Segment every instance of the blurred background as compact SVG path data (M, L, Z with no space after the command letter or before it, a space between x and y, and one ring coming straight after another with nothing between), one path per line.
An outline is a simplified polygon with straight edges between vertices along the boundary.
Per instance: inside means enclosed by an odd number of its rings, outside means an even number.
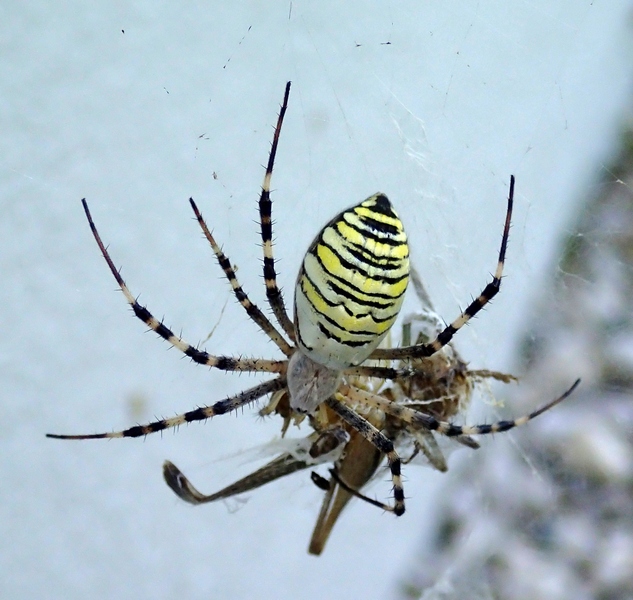
M520 3L456 2L261 3L172 5L164 3L3 3L0 22L0 269L0 372L5 425L0 430L0 593L5 598L323 598L632 598L633 582L631 387L633 368L631 310L633 209L631 188L632 6L628 0ZM319 559L305 552L323 495L304 471L234 500L193 509L174 496L162 481L161 464L168 457L209 493L256 469L280 432L280 419L259 419L256 408L141 440L62 442L44 438L45 433L88 433L113 430L206 405L254 384L258 377L214 372L193 365L133 319L92 238L79 199L87 197L96 224L134 294L191 343L204 342L209 352L274 358L278 355L234 301L186 202L193 195L253 300L264 305L256 204L285 81L294 83L273 177L275 233L281 283L289 299L302 255L321 226L337 212L379 190L390 196L409 232L413 260L439 312L449 321L478 293L495 267L510 174L517 176L516 205L502 293L455 341L470 366L516 373L521 383L484 391L461 420L473 423L526 413L583 377L582 386L565 403L518 431L482 440L482 450L453 452L446 475L413 465L405 470L407 513L399 520L363 502L351 502ZM388 473L381 472L367 492L385 501L391 490Z

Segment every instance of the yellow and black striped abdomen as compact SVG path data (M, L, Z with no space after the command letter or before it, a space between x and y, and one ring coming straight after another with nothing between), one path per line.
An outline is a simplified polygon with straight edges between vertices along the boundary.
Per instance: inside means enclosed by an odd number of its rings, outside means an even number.
M312 360L329 368L339 370L363 362L378 345L395 321L403 301L409 278L409 253L406 235L402 224L386 195L378 193L335 217L317 236L306 253L298 278L295 291L295 324L298 345Z

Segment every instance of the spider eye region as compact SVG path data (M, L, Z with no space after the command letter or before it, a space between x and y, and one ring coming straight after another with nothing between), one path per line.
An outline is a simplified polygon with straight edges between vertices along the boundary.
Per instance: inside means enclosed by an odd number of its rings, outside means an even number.
M341 379L341 371L331 369L316 362L299 350L294 353L289 361L287 375L287 383L290 396L290 407L298 412L310 414L323 402L335 393L339 386Z
M400 310L408 283L410 270L407 237L402 223L385 194L377 193L333 218L319 233L306 252L295 287L295 327L299 349L315 361L331 369L340 370L363 363L379 344L394 323Z

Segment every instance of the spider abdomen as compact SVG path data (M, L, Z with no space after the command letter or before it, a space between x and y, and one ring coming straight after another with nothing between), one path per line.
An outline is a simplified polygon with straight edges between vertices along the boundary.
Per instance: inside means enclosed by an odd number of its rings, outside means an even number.
M295 290L295 326L298 344L302 351L316 362L332 369L341 369L362 363L378 345L395 321L402 304L409 277L409 253L406 235L401 221L386 196L378 193L359 204L339 214L322 229L308 249L300 270Z

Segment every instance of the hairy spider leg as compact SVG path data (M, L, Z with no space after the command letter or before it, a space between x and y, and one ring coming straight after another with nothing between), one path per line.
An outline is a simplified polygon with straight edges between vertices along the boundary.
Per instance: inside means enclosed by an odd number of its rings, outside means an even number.
M127 286L113 262L97 230L85 199L81 200L93 235L110 270L136 317L145 323L148 327L173 346L197 363L225 371L267 372L274 373L284 373L287 361L283 360L247 359L212 355L195 347L176 335L162 322L155 318L147 308L139 304Z
M478 297L474 299L460 315L442 331L437 335L436 339L429 343L391 349L376 349L369 358L378 360L393 359L412 359L430 356L437 352L450 342L454 335L493 299L499 291L501 283L510 228L513 205L515 180L514 175L511 175L505 222L496 271L491 282L487 285Z
M227 413L238 409L268 394L284 388L286 384L284 377L278 378L262 383L238 394L217 402L210 406L202 407L181 414L174 417L155 421L144 425L138 425L121 431L95 434L79 435L46 434L46 437L57 439L72 440L119 438L129 437L136 438L194 421L206 420L214 416Z
M289 338L295 342L295 330L293 322L288 315L282 293L277 284L276 277L275 263L273 255L272 204L270 197L270 185L279 138L285 114L287 109L291 84L290 80L286 84L284 96L274 134L259 201L259 206L263 255L263 271L266 288L267 299L279 323Z
M394 513L397 517L405 513L405 500L401 472L401 460L395 449L393 442L367 420L346 405L344 395L338 391L334 396L326 400L327 405L333 410L346 422L386 456L392 477L394 502L394 506L386 505L386 510Z
M238 280L234 269L229 259L223 252L214 238L196 204L192 198L189 199L190 203L199 224L215 255L220 266L223 270L228 280L237 299L249 316L260 328L278 347L286 356L290 356L294 351L282 335L262 312L257 305L252 302L244 291Z

